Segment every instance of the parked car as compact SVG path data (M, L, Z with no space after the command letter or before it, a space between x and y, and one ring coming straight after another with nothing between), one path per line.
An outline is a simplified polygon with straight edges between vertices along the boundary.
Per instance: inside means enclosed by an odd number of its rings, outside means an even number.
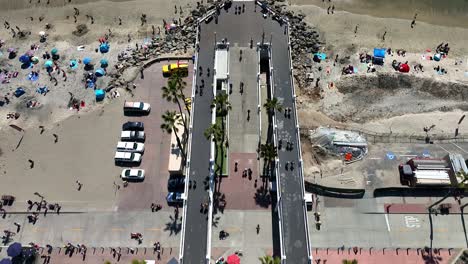
M123 152L117 151L115 154L115 161L118 162L124 162L137 163L141 162L142 155L139 153Z
M117 151L130 152L134 152L143 153L145 148L143 143L133 142L125 142L119 141L117 144Z
M183 203L183 201L182 197L183 193L179 192L169 192L166 198L168 204L178 204Z
M122 127L122 130L141 131L145 130L144 129L144 123L142 122L133 122L129 121L129 122L124 123Z
M142 169L131 169L127 168L122 170L121 177L124 180L144 180L145 176L145 171Z
M124 109L123 107L124 112L144 113L148 113L151 111L151 107L149 103L139 102L127 102L127 100L124 104Z
M182 177L173 177L169 178L168 183L168 191L173 192L184 190L185 184L185 177L181 176Z
M135 141L144 142L146 137L145 132L141 131L122 131L121 134L121 140L124 141Z
M165 77L167 77L173 74L173 73L177 73L181 75L182 76L187 76L188 74L188 66L189 68L188 62L179 62L175 63L163 65L162 70L164 78Z

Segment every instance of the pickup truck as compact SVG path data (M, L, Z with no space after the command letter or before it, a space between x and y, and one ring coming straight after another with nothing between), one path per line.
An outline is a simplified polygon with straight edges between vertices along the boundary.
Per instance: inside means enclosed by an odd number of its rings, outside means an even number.
M131 142L125 142L119 141L117 144L117 151L128 152L136 152L140 153L144 152L144 145L143 143Z
M136 113L140 112L145 113L149 113L151 109L150 105L149 103L139 102L127 102L127 100L124 104L124 112L136 112Z
M127 131L127 130L121 132L121 140L124 141L135 141L144 142L146 137L145 132L141 131Z

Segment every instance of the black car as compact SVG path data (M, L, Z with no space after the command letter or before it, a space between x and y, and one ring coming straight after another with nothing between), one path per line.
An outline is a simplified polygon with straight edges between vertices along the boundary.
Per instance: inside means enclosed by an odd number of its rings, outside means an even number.
M127 122L123 124L122 129L123 130L139 131L143 131L144 130L144 126L143 122Z
M185 177L173 177L168 180L168 191L171 192L183 191L185 186Z

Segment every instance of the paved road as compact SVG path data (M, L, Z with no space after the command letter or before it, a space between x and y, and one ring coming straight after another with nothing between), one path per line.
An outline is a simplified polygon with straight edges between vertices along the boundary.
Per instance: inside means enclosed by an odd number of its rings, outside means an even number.
M279 164L279 179L281 187L280 200L280 204L282 211L284 244L287 263L307 263L309 254L307 251L308 244L306 233L307 232L303 202L302 187L303 177L301 170L298 166L299 162L299 148L296 130L296 117L294 109L288 117L281 113L276 114L276 119L278 130L278 140L280 139L284 142L290 141L294 144L292 151L286 151L284 147L278 152ZM274 88L274 96L282 100L283 107L288 108L295 108L293 103L292 82L289 72L289 56L286 35L273 36L272 53L272 62L274 70L273 74ZM293 170L286 170L285 162L294 162ZM275 37L279 37L277 42Z
M243 47L249 46L252 37L254 43L261 42L263 33L265 42L272 40L273 50L273 62L275 69L275 95L282 98L287 106L292 106L292 87L289 72L289 59L287 45L287 37L284 33L284 28L270 18L263 18L260 12L260 8L255 8L254 2L233 2L232 8L228 11L222 10L217 23L214 19L210 22L201 24L201 34L199 62L206 74L206 67L213 68L213 61L215 39L219 41L225 37L232 46L237 45ZM281 181L283 193L283 212L285 246L288 263L307 263L307 247L305 222L302 209L301 184L302 177L297 169L291 172L285 170L281 167ZM204 74L205 86L203 96L197 95L195 99L194 122L192 148L192 157L190 171L190 179L195 180L202 186L202 181L208 176L209 154L209 145L204 137L203 132L210 123L211 116L209 106L212 99L211 83ZM190 190L188 194L188 201L184 249L184 263L203 263L205 258L207 222L206 216L200 213L200 204L208 199L208 193L198 186L196 190ZM290 137L293 142L298 143L294 130L295 115L290 119L284 121L280 116L277 120L281 123L279 127L281 134ZM296 150L291 152L280 152L279 157L282 162L288 161L294 161L297 167L299 159L296 144ZM239 15L234 14L234 7L245 5L245 12ZM198 75L196 84L200 85L200 76ZM252 89L257 87L246 87Z

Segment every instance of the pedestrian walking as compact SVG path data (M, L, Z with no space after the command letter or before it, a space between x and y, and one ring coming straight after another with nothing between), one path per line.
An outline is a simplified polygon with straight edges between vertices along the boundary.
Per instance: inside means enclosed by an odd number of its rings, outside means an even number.
M248 109L247 112L247 120L249 123L250 119L250 109Z
M54 143L57 143L58 141L58 135L57 134L53 134L54 139Z
M235 163L234 172L237 172L238 170L238 162L236 161Z
M15 222L14 221L14 225L17 227L17 231L15 232L19 233L21 226L19 223Z
M30 164L30 169L34 168L34 161L30 159L28 159L28 161Z
M242 96L243 93L244 83L241 81L240 84L240 92Z
M258 235L260 230L260 226L258 223L256 229L257 236Z
M76 182L78 186L78 191L80 191L82 187L82 183L81 182L77 180Z

